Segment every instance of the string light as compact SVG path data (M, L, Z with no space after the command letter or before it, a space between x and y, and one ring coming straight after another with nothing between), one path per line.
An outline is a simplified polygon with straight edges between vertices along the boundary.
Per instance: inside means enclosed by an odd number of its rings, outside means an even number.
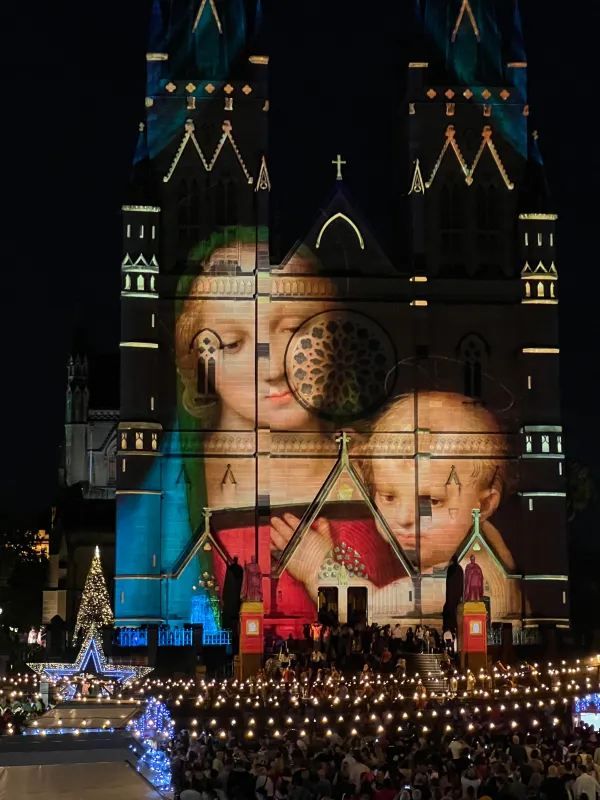
M110 626L114 621L110 600L102 568L99 548L96 547L92 561L86 579L75 624L74 634L75 640L81 632L94 627Z

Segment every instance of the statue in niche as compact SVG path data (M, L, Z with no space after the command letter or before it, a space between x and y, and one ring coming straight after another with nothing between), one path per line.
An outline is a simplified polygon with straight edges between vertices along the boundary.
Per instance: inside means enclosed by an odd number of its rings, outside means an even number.
M222 624L225 629L234 629L239 620L242 587L244 576L244 570L238 562L238 557L234 556L232 562L228 565L225 576L223 588L222 603Z
M484 579L482 569L476 562L475 555L470 555L470 562L465 569L464 578L464 591L463 593L465 602L473 601L478 602L482 600L484 589Z
M443 610L443 623L444 631L448 630L455 633L457 629L457 609L463 597L464 577L464 571L459 563L456 555L454 555L449 563L446 574L446 598Z
M259 601L263 601L262 582L262 573L259 565L256 561L254 554L250 561L245 563L244 568L244 575L242 587L242 600Z

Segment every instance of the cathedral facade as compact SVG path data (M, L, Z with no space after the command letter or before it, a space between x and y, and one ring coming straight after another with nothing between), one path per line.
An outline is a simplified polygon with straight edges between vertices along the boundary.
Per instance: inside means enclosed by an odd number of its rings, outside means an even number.
M525 56L517 0L422 0L415 4L419 58L408 64L408 94L403 103L409 139L403 157L411 170L406 207L409 258L396 264L378 243L344 182L344 158L333 158L332 192L310 228L280 263L271 263L269 244L268 54L261 43L257 9L242 0L153 0L145 120L141 123L130 197L123 209L121 403L117 442L117 517L115 617L120 626L218 621L220 594L228 561L258 562L262 574L266 629L297 633L321 611L341 620L442 624L447 563L454 557L464 564L474 555L483 570L491 621L517 627L568 626L568 611L564 461L558 385L556 218L549 206L536 139L529 127Z

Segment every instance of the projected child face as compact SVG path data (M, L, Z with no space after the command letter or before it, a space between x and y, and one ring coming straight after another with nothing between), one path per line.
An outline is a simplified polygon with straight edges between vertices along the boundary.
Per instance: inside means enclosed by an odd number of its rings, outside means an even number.
M494 463L486 459L450 457L418 460L413 458L375 459L371 464L373 500L397 541L414 562L418 545L422 570L448 561L461 544L472 525L472 509L480 507L482 522L496 510L501 499L499 484L494 479ZM466 403L469 399L453 394L435 393L435 398L441 402L429 406L427 427L436 432L460 431L464 432L497 432L498 426L492 415L480 408ZM375 430L406 431L413 427L413 402L404 397L378 422ZM417 517L420 518L419 539L417 543ZM432 393L419 399L425 403Z

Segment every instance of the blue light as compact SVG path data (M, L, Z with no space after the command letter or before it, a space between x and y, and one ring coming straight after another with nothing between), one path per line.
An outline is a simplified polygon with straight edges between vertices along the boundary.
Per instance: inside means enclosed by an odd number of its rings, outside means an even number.
M170 741L173 732L174 722L166 705L155 698L149 698L144 713L131 722L128 727L133 731L134 736L142 742L144 749L137 766L138 771L147 771L149 780L159 789L164 790L169 789L171 784L171 768L169 756L162 747Z
M595 712L600 713L600 693L592 693L576 700L574 706L576 714L577 713Z

